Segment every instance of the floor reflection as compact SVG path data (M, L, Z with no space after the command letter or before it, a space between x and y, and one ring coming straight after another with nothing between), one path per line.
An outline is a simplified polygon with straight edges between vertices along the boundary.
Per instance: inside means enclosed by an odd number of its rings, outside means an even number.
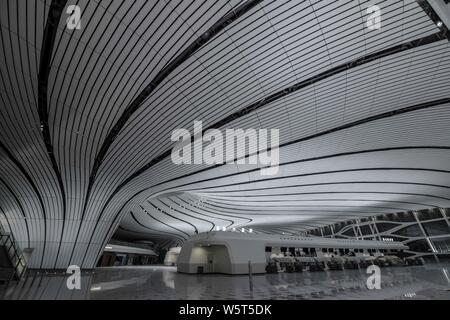
M5 299L152 299L234 299L240 300L253 299L450 299L450 264L430 264L424 266L385 268L381 269L381 290L368 290L366 286L367 275L364 270L354 270L253 275L253 293L250 289L248 276L206 275L194 275L178 274L175 267L156 266L100 268L92 272L83 272L81 279L81 290L69 290L66 285L68 275L46 273L30 272L27 278L6 288L0 288L0 298Z

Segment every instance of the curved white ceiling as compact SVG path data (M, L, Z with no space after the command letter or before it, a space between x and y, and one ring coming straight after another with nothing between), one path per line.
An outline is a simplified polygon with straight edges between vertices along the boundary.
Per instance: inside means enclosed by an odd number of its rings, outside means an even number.
M0 217L3 227L12 230L22 247L34 247L33 267L61 268L73 263L92 268L111 235L134 240L150 239L165 245L180 243L190 235L217 227L247 227L259 232L297 232L338 221L390 212L449 206L450 152L450 48L445 27L439 29L418 3L413 1L378 2L382 12L382 28L370 31L366 26L366 8L375 1L191 1L74 1L82 10L82 29L66 30L66 1L5 1L0 4L1 41L0 110ZM260 176L258 167L246 165L174 165L170 160L172 130L179 128L192 129L194 120L202 120L205 128L278 128L280 132L280 172L275 176Z

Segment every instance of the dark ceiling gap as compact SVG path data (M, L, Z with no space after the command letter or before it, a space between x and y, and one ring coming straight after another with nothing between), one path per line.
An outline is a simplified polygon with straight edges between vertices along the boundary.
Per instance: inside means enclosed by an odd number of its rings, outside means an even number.
M56 267L62 243L66 219L66 197L65 190L60 170L56 161L50 134L48 114L48 103L47 99L48 93L48 82L51 66L50 64L54 46L58 25L61 18L62 12L66 4L67 0L52 0L49 10L42 41L38 80L38 110L42 133L45 146L59 185L61 194L63 209L62 211L63 217L60 240L54 266L55 269Z

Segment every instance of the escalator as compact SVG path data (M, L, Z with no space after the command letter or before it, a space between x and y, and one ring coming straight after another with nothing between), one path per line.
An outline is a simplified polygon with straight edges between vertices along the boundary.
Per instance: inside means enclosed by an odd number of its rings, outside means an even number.
M14 276L15 274L15 269L11 262L5 246L0 246L0 284L4 284L9 282Z
M14 238L11 233L6 233L2 232L0 235L0 285L8 285L11 280L20 280L24 274L26 270L27 266L27 260L26 255L18 246ZM33 249L26 249L29 250Z

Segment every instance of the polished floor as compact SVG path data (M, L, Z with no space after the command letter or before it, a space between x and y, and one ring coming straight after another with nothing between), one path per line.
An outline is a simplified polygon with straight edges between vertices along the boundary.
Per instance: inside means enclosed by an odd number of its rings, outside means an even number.
M9 287L0 287L0 299L92 299L96 300L111 299L201 299L235 299L239 300L258 299L380 299L443 299L450 300L450 264L429 264L424 266L385 268L381 269L381 290L370 290L366 288L367 275L364 270L354 270L315 272L269 274L253 276L253 291L250 290L249 276L205 275L190 275L177 273L175 267L155 266L98 268L93 272L82 273L80 290L67 290L67 275L44 273L31 274L21 282L9 285Z

